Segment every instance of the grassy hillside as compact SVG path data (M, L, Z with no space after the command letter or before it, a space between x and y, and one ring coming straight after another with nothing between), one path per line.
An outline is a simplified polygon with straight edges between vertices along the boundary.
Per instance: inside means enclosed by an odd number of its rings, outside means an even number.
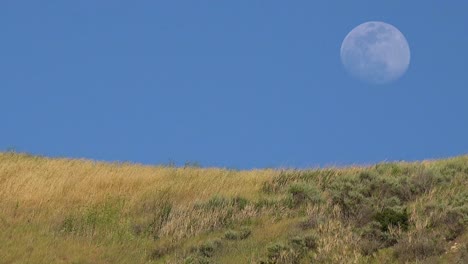
M262 170L242 171L188 167L178 168L159 166L154 167L119 163L101 163L84 160L52 159L13 153L2 153L0 159L0 263L394 263L413 262L436 263L468 263L468 156L416 163L383 163L367 167L334 168L315 170Z

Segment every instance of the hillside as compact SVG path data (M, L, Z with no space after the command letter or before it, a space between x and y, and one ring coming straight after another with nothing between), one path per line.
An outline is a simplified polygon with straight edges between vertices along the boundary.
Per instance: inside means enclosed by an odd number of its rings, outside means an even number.
M435 263L468 263L468 156L414 163L382 163L366 167L332 168L312 170L261 170L241 171L211 168L156 166L152 167L125 163L104 163L85 160L53 159L15 153L1 153L0 159L0 263L395 263L414 262Z

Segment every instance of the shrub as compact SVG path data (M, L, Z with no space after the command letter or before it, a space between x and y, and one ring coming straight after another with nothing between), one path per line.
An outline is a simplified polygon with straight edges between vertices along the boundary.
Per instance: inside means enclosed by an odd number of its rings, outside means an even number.
M387 175L396 176L405 173L404 169L399 165L395 163L382 163L375 165L375 167L374 167L379 174L383 175Z
M359 212L359 208L361 208L363 202L365 202L365 197L359 192L357 186L353 183L344 181L342 182L338 182L332 185L332 203L340 207L343 218L347 219L352 218Z
M273 264L277 264L284 263L284 264L291 263L297 263L299 259L291 248L281 243L276 243L267 247L267 261L263 263Z
M396 258L402 262L420 261L432 256L436 256L442 254L445 250L443 241L440 237L435 234L431 234L426 232L427 233L422 233L416 234L416 236L411 238L407 236L399 241L394 248L394 254Z
M375 220L380 223L382 232L387 232L390 226L400 227L404 230L408 230L409 221L409 217L406 208L405 208L403 212L398 212L394 210L389 208L385 208L380 212L375 215Z
M468 165L464 160L460 160L456 159L446 163L443 167L440 168L440 173L445 176L452 177L459 173L461 173L468 174Z
M304 244L307 249L312 250L316 250L318 247L318 238L316 236L312 235L308 235L304 237Z
M412 176L410 181L412 194L415 196L425 193L429 191L438 183L442 181L442 179L436 176L433 171L426 169L420 169L413 177Z
M151 251L149 256L150 260L155 260L159 259L168 254L174 251L174 250L176 246L173 244L165 244L167 245L162 245L158 247Z
M260 199L254 202L254 207L256 210L260 210L270 208L275 208L280 206L280 202L277 200L261 198Z
M301 230L305 230L312 229L318 227L318 225L324 222L325 221L325 217L318 215L311 215L305 220L300 222L299 224L299 228L303 229Z
M184 259L184 264L212 264L213 262L206 258L201 256L188 256L188 257Z
M368 224L360 229L361 239L359 246L361 250L364 255L370 255L379 250L385 248L392 246L397 243L397 238L392 234L388 232L383 232L381 224L379 222L373 221Z
M232 199L232 205L237 208L237 209L242 210L248 205L249 201L243 197L237 196L233 198Z
M198 252L198 253L200 256L209 258L213 256L216 250L219 250L217 249L221 248L222 244L221 240L217 239L213 240L211 240L204 243L195 248L194 251Z
M236 231L230 230L225 233L224 237L229 240L242 240L247 238L250 236L251 232L249 229L244 228L239 231Z
M280 242L271 245L267 247L267 261L262 261L259 263L271 264L282 263L293 264L300 263L308 251L315 250L318 246L317 237L313 235L308 235L304 236L297 236L290 239L289 240L287 245Z
M298 183L291 185L288 190L290 195L289 204L290 207L296 207L307 202L317 203L321 203L322 199L318 190L309 185L307 185L303 183L300 184Z
M455 239L465 231L466 225L465 227L464 215L459 210L453 209L449 209L440 220L440 225L444 227L446 231L446 238L449 242L450 241Z

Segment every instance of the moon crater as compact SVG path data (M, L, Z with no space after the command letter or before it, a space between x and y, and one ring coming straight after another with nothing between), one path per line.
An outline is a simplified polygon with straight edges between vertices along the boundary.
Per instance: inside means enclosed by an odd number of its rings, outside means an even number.
M407 41L403 34L395 27L387 23L375 21L371 21L362 24L354 28L344 39L341 46L341 59L344 66L351 75L363 81L373 84L384 84L392 82L400 78L407 71L410 61L410 49Z

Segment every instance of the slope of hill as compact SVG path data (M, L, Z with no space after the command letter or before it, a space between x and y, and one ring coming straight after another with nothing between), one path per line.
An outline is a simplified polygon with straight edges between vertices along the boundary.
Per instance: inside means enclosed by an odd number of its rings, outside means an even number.
M54 159L14 153L2 153L0 160L0 263L395 263L410 262L441 263L468 263L468 156L414 163L383 163L365 167L333 168L310 170L263 170L241 171L211 168L150 166L121 163L103 163L84 160Z

